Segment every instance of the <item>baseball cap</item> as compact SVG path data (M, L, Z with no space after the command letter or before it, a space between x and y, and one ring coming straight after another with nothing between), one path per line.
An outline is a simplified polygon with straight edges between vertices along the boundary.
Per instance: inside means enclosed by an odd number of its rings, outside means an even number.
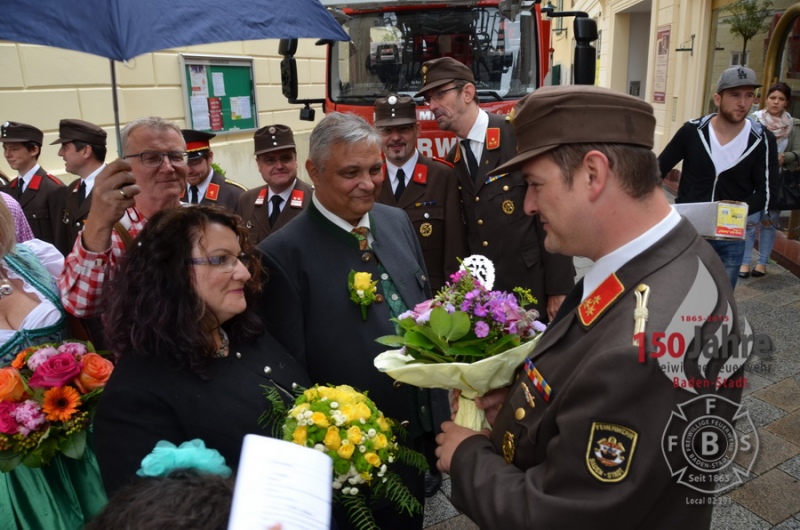
M718 94L727 89L745 86L750 86L757 88L763 86L758 81L755 73L752 69L742 66L737 66L726 69L720 76L717 86L716 93Z

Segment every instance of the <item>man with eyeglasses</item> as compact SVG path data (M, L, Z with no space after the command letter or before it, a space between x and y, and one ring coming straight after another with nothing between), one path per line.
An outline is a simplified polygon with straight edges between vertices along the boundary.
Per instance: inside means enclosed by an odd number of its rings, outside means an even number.
M58 153L64 161L66 171L79 177L67 186L54 191L51 205L55 246L66 256L72 249L79 232L82 228L90 210L92 193L97 175L105 168L107 132L97 125L78 119L61 119L59 127L59 137L49 145L61 144Z
M503 116L488 113L480 108L475 80L471 69L448 56L425 62L422 67L423 85L416 97L422 96L433 114L440 129L454 133L459 139L446 158L454 164L460 188L470 253L484 255L494 263L496 274L495 289L509 291L516 287L528 288L537 301L535 306L544 322L554 317L561 303L574 284L574 270L572 258L547 252L544 247L545 234L540 217L526 217L523 206L527 186L520 172L514 171L495 176L488 176L491 171L516 156L516 140L512 126Z
M186 147L181 131L176 124L157 117L146 117L129 122L121 131L122 157L110 163L96 176L90 212L83 229L76 239L72 250L65 260L65 267L58 281L64 307L71 314L77 317L91 317L96 315L101 307L104 283L115 268L126 248L138 234L152 215L162 210L181 206L180 197L185 190L188 169Z
M457 179L451 163L437 158L427 158L416 149L420 128L416 115L416 105L412 97L393 94L375 101L375 125L382 137L382 148L385 159L384 171L385 179L376 202L401 208L407 213L413 225L423 253L432 290L436 293L459 267L458 258L467 257L466 232L462 216Z
M182 133L187 146L188 160L187 189L181 198L182 202L192 204L217 205L225 208L232 212L236 209L240 195L248 189L236 182L226 178L215 170L213 166L214 155L210 147L210 140L217 135L210 133L188 129L183 129Z
M258 168L265 185L245 192L240 196L236 211L243 219L249 231L252 244L257 244L289 222L307 207L311 201L313 188L297 178L297 161L296 146L291 128L285 125L277 124L263 127L255 132L254 137L255 156Z

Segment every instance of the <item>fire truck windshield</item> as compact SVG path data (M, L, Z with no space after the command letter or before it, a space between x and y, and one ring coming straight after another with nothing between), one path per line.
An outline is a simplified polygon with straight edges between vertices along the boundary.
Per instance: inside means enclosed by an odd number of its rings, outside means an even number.
M472 69L481 101L486 102L520 98L537 88L538 56L535 16L530 11L522 11L513 22L503 18L496 7L444 7L421 10L400 9L392 11L354 13L344 26L352 41L334 43L331 50L329 96L336 104L372 105L375 99L390 92L413 95L422 87L421 65L426 61L443 56L453 57Z

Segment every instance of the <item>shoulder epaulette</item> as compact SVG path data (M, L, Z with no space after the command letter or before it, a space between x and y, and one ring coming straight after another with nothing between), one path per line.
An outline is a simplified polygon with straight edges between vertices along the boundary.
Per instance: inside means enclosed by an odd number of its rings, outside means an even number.
M64 183L59 179L52 175L48 173L46 175L47 177L58 185L60 186L64 186Z
M225 183L228 184L238 187L244 191L248 191L248 188L247 188L241 184L235 181L225 178Z
M454 164L444 159L438 157L432 156L431 159L438 162L442 163L452 168L455 168Z

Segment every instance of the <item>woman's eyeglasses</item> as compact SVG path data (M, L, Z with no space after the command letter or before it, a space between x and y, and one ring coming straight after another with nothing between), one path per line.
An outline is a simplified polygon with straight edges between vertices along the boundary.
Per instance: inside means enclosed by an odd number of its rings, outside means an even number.
M190 258L189 263L193 265L205 265L217 268L223 272L232 272L240 261L247 269L249 265L251 258L248 254L243 253L238 255L229 254L225 254L221 256L212 256L205 258Z

